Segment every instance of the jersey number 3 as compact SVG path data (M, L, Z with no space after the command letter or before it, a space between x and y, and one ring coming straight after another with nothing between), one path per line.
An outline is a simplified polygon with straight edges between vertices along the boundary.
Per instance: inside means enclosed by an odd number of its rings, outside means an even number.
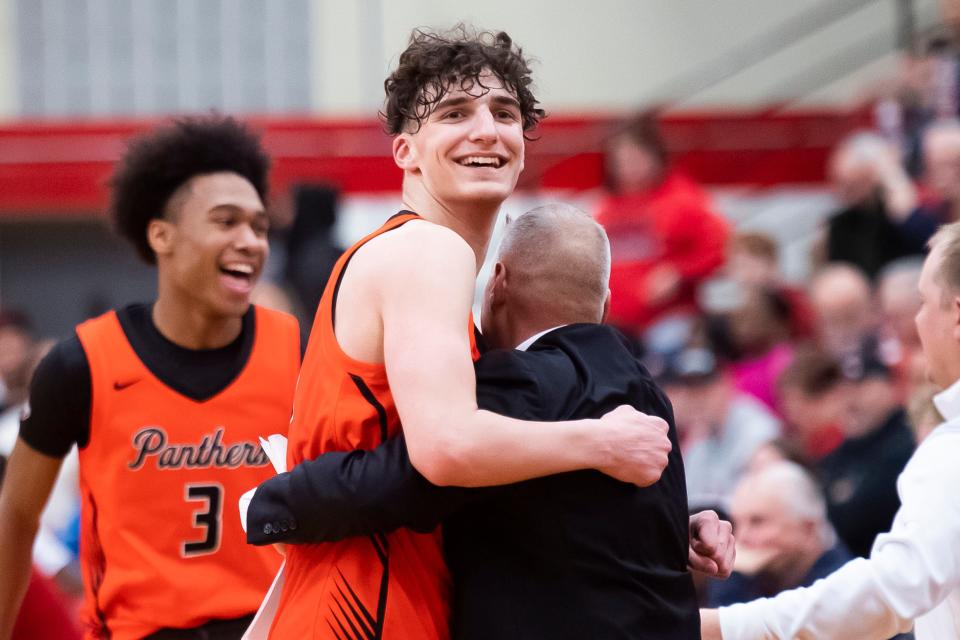
M186 484L184 496L186 501L191 502L199 501L204 503L201 507L193 512L192 526L205 531L203 539L182 542L181 554L184 558L214 553L219 549L221 541L221 523L224 487L218 483L209 484Z

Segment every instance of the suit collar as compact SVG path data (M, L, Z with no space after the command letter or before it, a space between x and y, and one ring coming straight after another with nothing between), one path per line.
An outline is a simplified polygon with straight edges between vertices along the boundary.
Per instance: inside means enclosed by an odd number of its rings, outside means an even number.
M934 396L933 400L934 404L942 416L946 421L950 421L960 416L960 379L944 390Z

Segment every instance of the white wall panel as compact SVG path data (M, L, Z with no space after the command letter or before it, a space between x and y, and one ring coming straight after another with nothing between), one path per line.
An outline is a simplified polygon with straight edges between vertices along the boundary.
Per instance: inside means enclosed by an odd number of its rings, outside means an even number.
M795 23L832 0L796 0L789 2L758 0L488 0L483 3L445 0L392 0L388 2L312 0L315 11L314 28L315 64L321 71L312 104L323 113L354 109L368 113L379 106L381 83L388 70L394 67L413 27L447 28L461 21L486 29L505 30L537 60L534 77L544 104L552 110L575 111L623 110L641 106L675 91L677 80L705 69L791 21ZM835 22L746 67L716 85L685 98L683 107L740 106L783 99L806 98L807 104L845 104L858 97L857 86L893 72L896 60L886 52L894 45L896 28L895 0L875 0L856 10L838 10ZM915 0L918 26L926 29L938 19L938 0ZM859 43L868 49L862 62L848 51ZM350 59L351 41L364 43L363 52ZM854 66L838 75L839 60L852 58ZM382 20L372 18L374 5L381 5ZM792 83L802 81L804 92L793 91ZM363 62L379 52L379 63Z
M17 65L15 57L17 49L13 0L0 0L0 120L12 118L17 114L19 105Z

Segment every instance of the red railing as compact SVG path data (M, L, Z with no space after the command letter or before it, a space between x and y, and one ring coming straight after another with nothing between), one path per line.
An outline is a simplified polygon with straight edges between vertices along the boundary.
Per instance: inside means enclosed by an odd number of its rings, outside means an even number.
M822 184L826 158L833 145L850 130L870 125L868 111L783 111L769 108L765 110L702 112L667 115L662 120L662 130L675 162L701 182L712 185ZM155 120L22 122L0 126L0 215L91 215L103 210L107 197L106 183L113 163L121 155L127 138L159 122ZM265 144L275 161L271 177L274 193L281 193L300 181L332 183L347 193L393 192L399 190L401 174L390 159L390 142L377 120L327 120L303 118L251 118L251 123L263 132ZM536 141L528 144L527 167L520 188L590 189L602 184L602 143L620 120L614 116L554 115L543 122Z

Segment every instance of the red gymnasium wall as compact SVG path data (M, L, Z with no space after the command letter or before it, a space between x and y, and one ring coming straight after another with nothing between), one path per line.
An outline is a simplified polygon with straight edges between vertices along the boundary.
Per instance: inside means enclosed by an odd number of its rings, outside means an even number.
M769 108L763 111L688 112L663 117L662 130L676 164L704 183L715 186L734 185L768 186L778 184L818 185L824 181L825 161L833 145L848 132L870 125L869 111L781 111ZM121 154L126 140L159 120L116 121L22 122L0 126L0 215L88 215L103 210L107 199L106 183L113 163ZM332 120L297 118L249 118L263 132L265 144L274 158L272 189L279 194L299 182L323 182L338 185L345 193L379 193L399 191L401 174L390 158L390 142L377 120ZM528 146L526 167L520 187L585 190L602 184L602 143L619 121L612 117L555 115L546 119Z

